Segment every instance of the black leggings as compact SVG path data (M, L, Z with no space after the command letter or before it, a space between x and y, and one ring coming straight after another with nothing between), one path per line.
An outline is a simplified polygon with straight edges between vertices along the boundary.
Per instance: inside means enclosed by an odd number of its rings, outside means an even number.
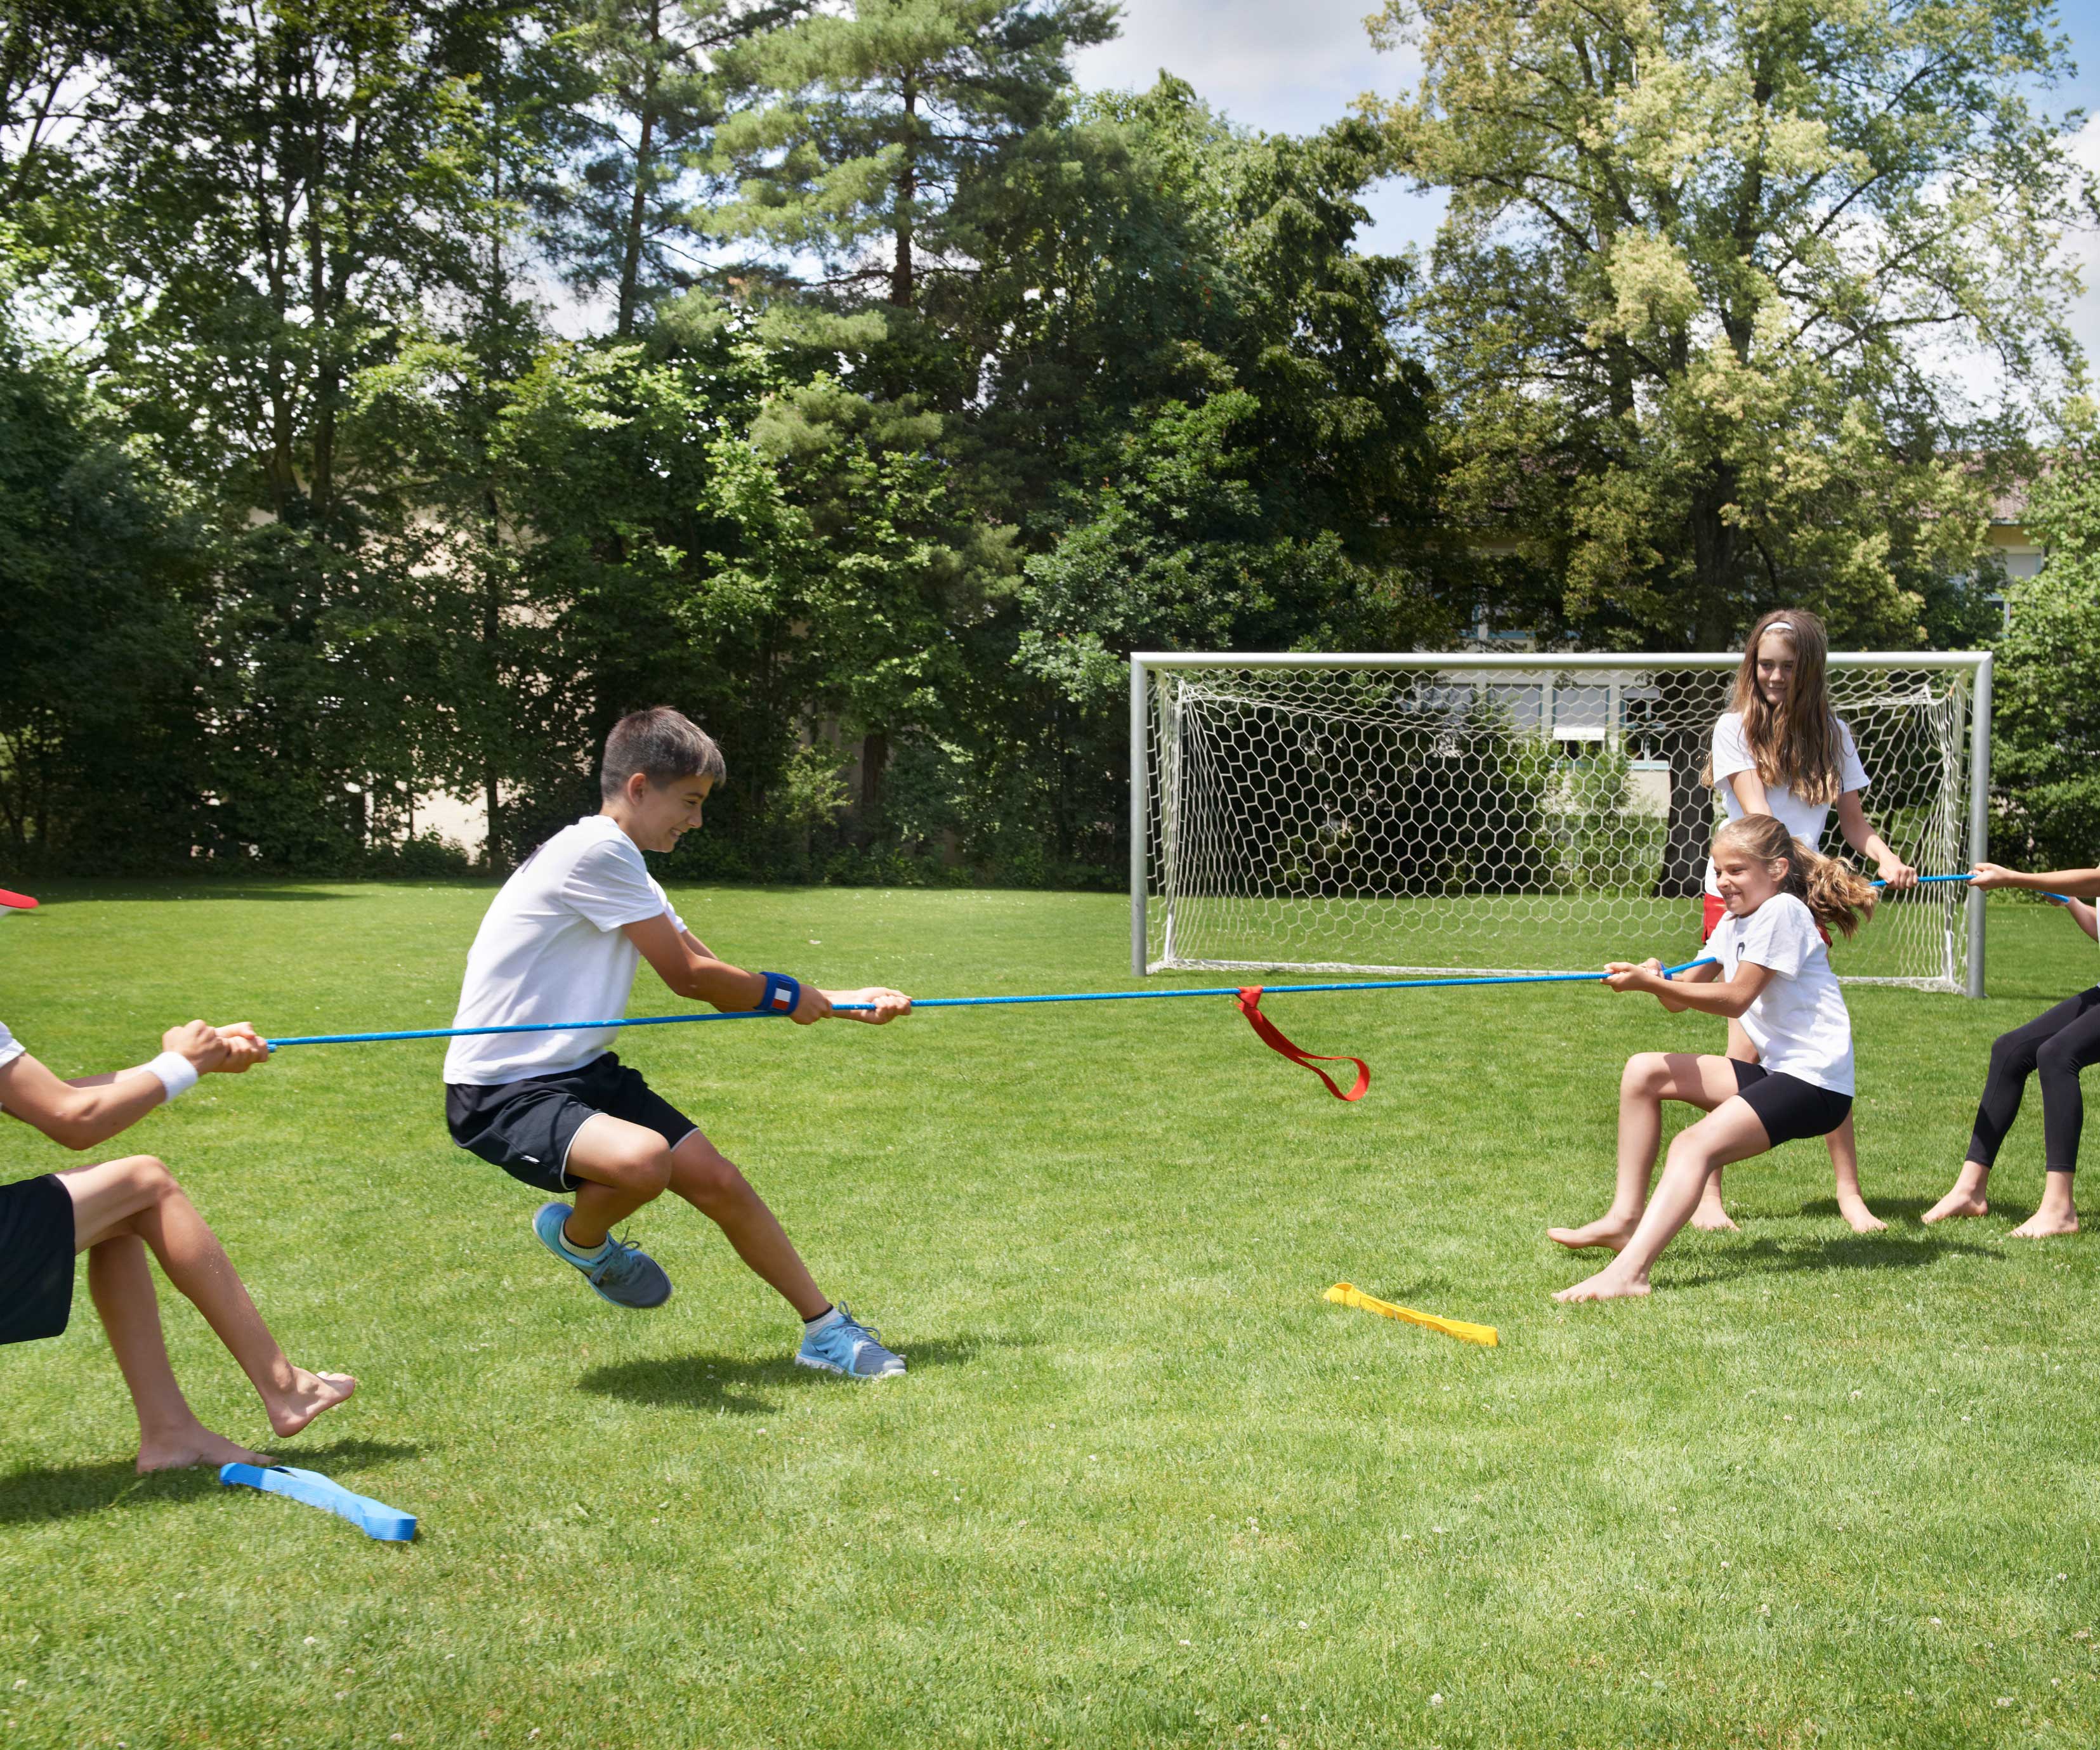
M2046 1170L2075 1172L2083 1119L2080 1071L2100 1060L2100 985L2059 1003L2031 1022L1998 1038L1992 1048L1989 1073L1976 1117L1967 1158L1989 1167L2018 1112L2027 1076L2038 1071L2042 1091Z

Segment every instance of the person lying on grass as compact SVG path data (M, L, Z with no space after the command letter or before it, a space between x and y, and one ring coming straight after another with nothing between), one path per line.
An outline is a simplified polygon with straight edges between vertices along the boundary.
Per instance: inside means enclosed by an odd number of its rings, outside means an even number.
M219 1242L159 1158L141 1154L0 1186L0 1343L59 1336L70 1322L76 1254L87 1251L89 1289L134 1402L141 1430L137 1467L140 1473L202 1463L273 1461L203 1426L185 1399L170 1369L146 1253L149 1247L170 1281L195 1304L255 1386L275 1434L289 1438L353 1393L354 1378L293 1367L263 1322ZM239 1073L267 1058L267 1047L246 1023L218 1029L197 1020L165 1033L161 1054L145 1066L63 1082L0 1025L0 1109L69 1148L84 1151L124 1131L211 1073Z
M1820 931L1833 927L1849 937L1877 898L1864 877L1808 848L1773 816L1751 814L1729 822L1713 840L1713 863L1727 915L1711 933L1705 950L1718 961L1666 981L1657 962L1608 966L1606 981L1617 991L1650 993L1670 1012L1692 1011L1740 1020L1758 1060L1677 1053L1641 1053L1630 1059L1621 1078L1617 1188L1608 1214L1582 1228L1549 1229L1550 1237L1573 1250L1604 1245L1619 1254L1605 1269L1555 1295L1564 1302L1648 1294L1652 1264L1697 1207L1709 1175L1723 1165L1761 1154L1789 1140L1829 1135L1850 1114L1855 1087L1850 1020ZM1643 1210L1661 1131L1661 1104L1665 1099L1696 1105L1707 1114L1672 1140L1661 1184Z
M2000 1148L2019 1111L2027 1078L2038 1073L2042 1091L2045 1176L2043 1201L2029 1219L2011 1231L2014 1237L2044 1237L2075 1233L2079 1230L2072 1188L2084 1118L2080 1072L2100 1059L2100 985L2094 985L1996 1040L1966 1157L1952 1189L1921 1218L1927 1223L1987 1214L1987 1181ZM2091 898L2100 896L2100 868L2027 874L1985 862L1972 871L1971 884L1978 888L2022 888L2065 894L2072 919L2089 937L2100 937Z
M444 1061L448 1128L455 1142L530 1186L574 1198L544 1203L532 1221L538 1241L607 1301L628 1309L660 1307L673 1293L666 1272L635 1245L611 1238L610 1228L669 1189L721 1228L744 1263L792 1306L805 1324L797 1363L864 1380L902 1373L906 1362L821 1291L766 1203L693 1122L617 1058L610 1029L556 1029L453 1038ZM704 803L726 768L715 742L676 710L660 707L624 716L607 736L600 777L603 809L549 838L511 877L488 909L470 954L455 1027L472 1028L616 1018L624 1014L640 960L646 959L673 993L726 1011L773 1011L805 1026L833 1014L837 1003L869 1004L849 1017L881 1025L909 1012L910 998L886 987L827 993L779 973L746 972L721 960L686 928L644 865L643 852L667 852L702 822Z

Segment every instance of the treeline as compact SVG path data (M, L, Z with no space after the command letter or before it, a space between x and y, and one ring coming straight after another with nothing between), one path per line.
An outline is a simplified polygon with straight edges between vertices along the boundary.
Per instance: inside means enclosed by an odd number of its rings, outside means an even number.
M1727 635L1776 598L1824 606L1847 642L1967 642L1992 625L1978 495L2023 461L2025 427L1939 401L1908 348L1919 308L1851 296L1815 250L1772 298L1826 298L1858 356L1814 333L1764 402L1732 382L1733 422L1702 403L1716 333L1740 375L1769 370L1756 293L1702 240L1746 236L1744 202L1643 206L1639 177L1576 214L1527 209L1524 179L1560 185L1537 95L1480 84L1488 22L1636 86L1660 57L1713 52L1714 7L1392 8L1428 37L1424 89L1299 139L1239 130L1169 74L1140 95L1079 94L1070 58L1116 28L1105 0L0 0L0 857L23 869L439 870L453 859L412 830L412 798L440 789L485 802L497 866L593 803L593 750L624 710L676 702L719 736L732 778L679 857L686 876L1114 882L1126 810L1123 659L1131 648L1441 648L1486 623L1566 641L1683 649ZM2002 111L2012 86L2062 55L2013 28L2045 8L1999 0L2003 29L1841 54L1742 15L1732 54L1788 55L1829 85L1833 161L1901 153L1855 205L1885 227L1894 196L1939 201L1950 168L2026 177L2030 200L1991 218L2001 261L2054 224L2064 170ZM1361 253L1364 192L1396 173L1453 189L1454 224L1426 264ZM1950 293L1977 333L2046 328L2046 289L1997 296L1979 271ZM1834 181L1771 214L1771 236L1855 204ZM1953 105L1976 127L1906 132L1906 117ZM1589 148L1644 163L1638 129ZM1928 279L1962 238L1907 252ZM1842 105L1882 117L1847 145Z

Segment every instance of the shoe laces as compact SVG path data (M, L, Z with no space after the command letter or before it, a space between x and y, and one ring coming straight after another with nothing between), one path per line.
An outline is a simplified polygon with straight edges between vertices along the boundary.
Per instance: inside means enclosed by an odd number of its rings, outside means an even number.
M602 1285L609 1276L625 1273L633 1254L639 1251L638 1242L631 1242L608 1235L609 1250L590 1270L587 1279L594 1285Z

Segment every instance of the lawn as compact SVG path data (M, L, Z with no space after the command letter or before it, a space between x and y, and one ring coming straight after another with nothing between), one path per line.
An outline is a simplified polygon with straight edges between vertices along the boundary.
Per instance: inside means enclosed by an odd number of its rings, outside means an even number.
M290 1050L245 1079L216 1078L131 1135L170 1162L217 1228L295 1360L358 1372L360 1394L283 1452L422 1517L414 1545L371 1544L342 1523L193 1474L134 1479L127 1404L82 1288L64 1338L0 1352L0 1746L682 1746L2089 1744L2099 1738L2100 1370L2089 1348L2100 1241L2009 1242L2040 1189L2038 1113L2022 1120L1988 1219L1927 1231L1916 1220L1958 1163L1990 1038L2090 977L2093 950L2058 914L2007 906L1992 915L1992 999L1858 990L1864 1177L1890 1232L1859 1239L1838 1221L1820 1144L1729 1170L1740 1236L1681 1240L1646 1303L1560 1309L1549 1292L1587 1272L1543 1237L1606 1198L1617 1069L1633 1049L1718 1044L1718 1025L1581 986L1274 999L1277 1020L1306 1047L1370 1058L1372 1091L1351 1108L1262 1048L1224 1001L929 1012L888 1029L744 1024L630 1031L620 1047L751 1172L827 1285L910 1355L910 1377L868 1388L792 1368L793 1320L686 1207L659 1206L631 1226L677 1284L662 1311L624 1314L596 1300L532 1241L532 1194L448 1143L435 1043ZM43 912L0 920L0 1015L61 1073L141 1060L165 1024L199 1013L279 1034L443 1025L486 889L407 886L58 887ZM1126 985L1127 910L1113 896L695 890L676 897L701 935L745 963L934 995ZM207 1422L258 1441L259 1408L191 1308L167 1297L175 1363ZM1322 1303L1335 1281L1502 1330L1489 1351ZM0 1179L68 1158L15 1125L0 1126Z

